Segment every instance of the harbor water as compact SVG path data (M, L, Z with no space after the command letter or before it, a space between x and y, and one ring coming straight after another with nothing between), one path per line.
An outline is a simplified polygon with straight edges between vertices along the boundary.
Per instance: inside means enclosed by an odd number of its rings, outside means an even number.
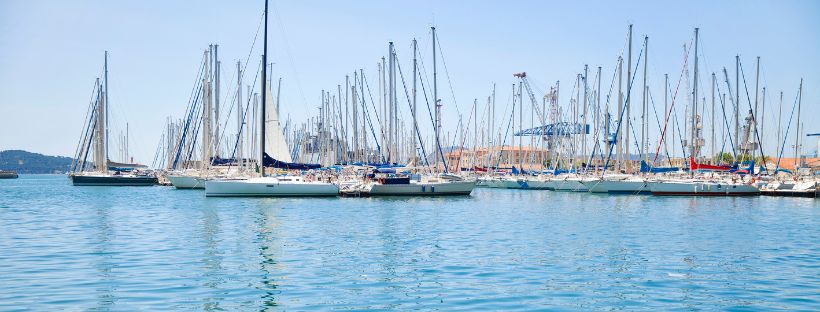
M476 189L471 196L425 198L206 198L201 190L178 190L168 187L73 187L64 175L22 175L16 180L0 180L0 310L242 310L524 310L820 310L820 200L805 198L755 197L735 198L662 197L519 190Z

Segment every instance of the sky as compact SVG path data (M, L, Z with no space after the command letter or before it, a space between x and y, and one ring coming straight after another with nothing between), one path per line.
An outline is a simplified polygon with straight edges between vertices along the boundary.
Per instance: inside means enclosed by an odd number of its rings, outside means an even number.
M735 55L740 55L752 102L754 97L755 59L761 57L760 85L767 87L763 137L766 154L775 154L779 91L784 91L782 129L788 120L801 78L803 78L802 118L807 133L820 133L820 123L813 120L820 112L820 1L491 1L272 1L269 23L269 61L274 63L270 77L282 79L282 116L300 122L317 114L322 90L333 90L355 71L363 68L372 88L377 88L377 62L387 54L388 42L394 41L404 75L411 75L411 40L416 37L427 72L431 71L430 26L436 26L441 49L438 86L443 105L444 132L454 132L460 114L467 120L474 98L482 105L496 83L497 126L510 102L513 73L526 71L539 100L554 82L561 81L561 105L568 105L577 74L588 64L591 82L598 66L602 67L603 92L607 93L618 56L625 52L627 25L634 24L633 57L641 50L644 35L649 37L648 85L657 109L663 109L663 75L668 74L674 87L682 70L684 45L692 41L695 26L700 28L700 94L709 97L709 74L715 72L723 90L722 67L734 78ZM110 102L114 134L129 126L131 152L138 162L150 164L168 116L179 118L184 113L204 49L214 42L219 45L224 90L232 90L236 60L259 64L261 52L261 34L253 51L251 46L262 16L264 1L119 1L85 0L72 1L0 0L0 150L21 149L52 155L73 156L79 138L95 78L101 74L104 51L109 51ZM816 149L815 139L807 139L804 149ZM683 114L683 95L679 96L679 114ZM657 123L650 130L650 137L657 137ZM401 108L406 111L406 99L399 97ZM642 84L641 74L634 81Z

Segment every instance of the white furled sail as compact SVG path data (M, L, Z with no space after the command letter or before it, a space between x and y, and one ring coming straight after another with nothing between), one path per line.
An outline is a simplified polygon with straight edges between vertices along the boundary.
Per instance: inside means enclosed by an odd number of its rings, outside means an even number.
M279 161L291 163L292 159L285 138L276 107L278 103L273 103L270 86L270 83L266 83L267 92L266 99L266 106L265 127L266 131L265 136L265 152L271 157Z

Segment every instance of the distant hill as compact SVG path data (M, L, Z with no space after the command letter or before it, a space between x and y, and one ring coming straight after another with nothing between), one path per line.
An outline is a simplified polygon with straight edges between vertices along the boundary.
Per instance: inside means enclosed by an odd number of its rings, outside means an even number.
M4 151L0 151L0 170L13 170L23 174L63 173L67 172L72 162L72 158L60 156L50 156L19 150L8 150Z

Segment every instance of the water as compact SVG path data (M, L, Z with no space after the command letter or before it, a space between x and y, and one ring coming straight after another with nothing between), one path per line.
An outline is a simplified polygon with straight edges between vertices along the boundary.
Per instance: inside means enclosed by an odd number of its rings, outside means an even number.
M310 310L346 309L361 310L729 310L820 310L820 200L795 198L712 198L621 196L535 191L477 189L470 198L392 198L258 199L205 198L203 192L159 187L136 188L72 187L64 176L22 176L17 180L0 180L0 310L30 309L35 310Z

